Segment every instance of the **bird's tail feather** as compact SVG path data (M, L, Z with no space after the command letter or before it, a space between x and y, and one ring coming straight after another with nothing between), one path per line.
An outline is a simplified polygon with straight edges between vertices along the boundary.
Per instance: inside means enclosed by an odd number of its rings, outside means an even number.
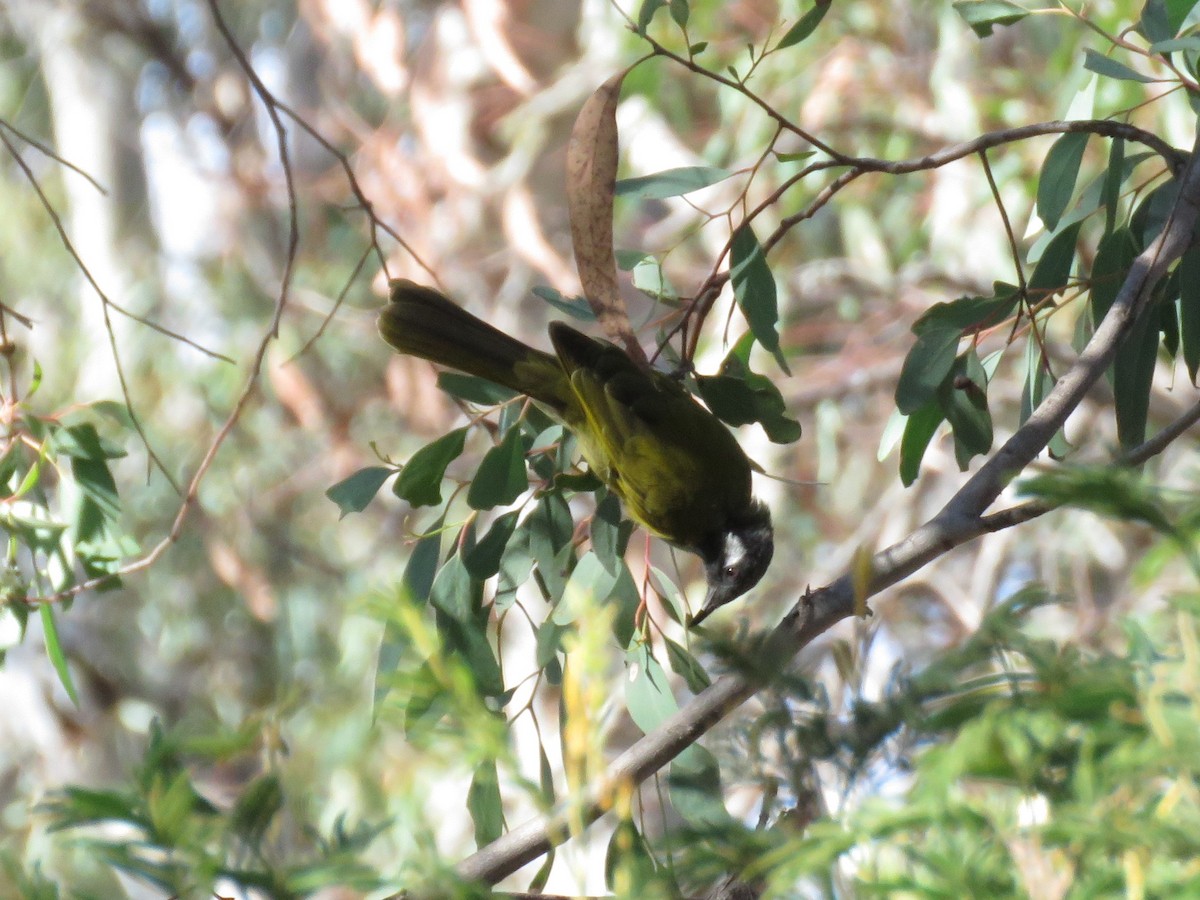
M391 282L390 302L381 312L378 319L379 331L386 342L401 353L420 357L505 386L554 407L561 406L562 368L555 357L531 347L498 330L459 307L439 292L404 279Z

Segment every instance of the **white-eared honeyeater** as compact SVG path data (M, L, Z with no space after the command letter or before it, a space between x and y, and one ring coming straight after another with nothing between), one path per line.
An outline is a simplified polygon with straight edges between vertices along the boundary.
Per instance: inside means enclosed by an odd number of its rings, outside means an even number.
M624 502L631 517L653 533L703 558L708 584L707 598L692 624L745 593L761 579L773 556L773 531L768 508L752 495L750 462L728 429L669 375L639 367L616 345L587 336L559 321L548 326L555 355L533 349L461 309L436 290L403 279L391 282L390 301L377 320L384 340L401 353L419 357L492 381L528 396L546 408L575 434L589 466Z

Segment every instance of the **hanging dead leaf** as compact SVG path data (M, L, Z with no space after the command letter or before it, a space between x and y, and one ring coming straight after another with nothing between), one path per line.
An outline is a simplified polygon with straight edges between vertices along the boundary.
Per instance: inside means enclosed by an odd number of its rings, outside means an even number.
M627 69L604 82L583 105L572 131L567 154L567 193L574 251L584 293L607 336L624 347L631 357L640 364L649 366L646 356L635 336L619 292L612 231L614 194L618 157L618 134L615 114L621 86Z

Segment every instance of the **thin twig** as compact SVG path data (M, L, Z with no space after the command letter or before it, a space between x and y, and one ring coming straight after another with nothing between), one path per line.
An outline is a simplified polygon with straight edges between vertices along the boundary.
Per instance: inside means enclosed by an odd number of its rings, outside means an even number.
M91 184L100 194L107 196L108 192L92 175L80 167L61 156L51 148L17 128L5 119L0 118L0 128L6 128L14 135L60 165L78 174Z
M4 132L0 129L0 140L18 165L34 190L68 252L101 300L101 308L115 368L130 421L147 451L148 457L163 475L172 488L178 493L179 486L153 447L135 411L110 318L111 302L74 246L57 211L43 190L32 170Z

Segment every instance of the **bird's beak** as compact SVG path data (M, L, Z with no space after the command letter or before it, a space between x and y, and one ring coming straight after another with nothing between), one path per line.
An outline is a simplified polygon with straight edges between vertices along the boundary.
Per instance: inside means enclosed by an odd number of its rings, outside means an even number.
M704 604L701 608L694 616L690 617L687 624L689 628L694 627L698 625L723 604L716 585L710 585L707 592Z

